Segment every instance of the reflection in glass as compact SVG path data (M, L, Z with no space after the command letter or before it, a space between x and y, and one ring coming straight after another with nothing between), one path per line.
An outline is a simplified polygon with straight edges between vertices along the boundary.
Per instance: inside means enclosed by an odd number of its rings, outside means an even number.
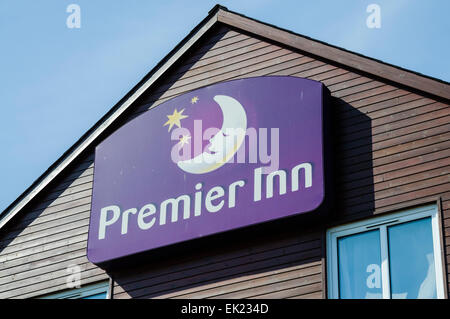
M431 218L422 219L388 227L389 254L390 256L390 271L391 293L392 297L397 299L402 298L406 299L425 298L437 298L432 235Z
M349 299L353 298L360 299L367 299L382 298L381 279L381 267L380 238L379 229L350 236L343 237L338 239L338 248L339 286L339 290L340 298L345 299Z

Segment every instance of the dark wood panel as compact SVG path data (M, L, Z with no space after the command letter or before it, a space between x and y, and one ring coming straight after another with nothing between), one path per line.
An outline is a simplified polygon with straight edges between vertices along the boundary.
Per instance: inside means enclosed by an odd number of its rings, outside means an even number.
M184 285L195 284L201 281L207 281L213 278L226 278L232 274L243 274L256 269L266 270L279 265L291 265L299 261L308 261L309 259L320 255L320 247L316 246L302 247L302 251L291 247L291 251L284 252L280 249L227 260L224 264L218 262L205 264L195 268L186 268L180 271L167 273L165 276L157 277L153 276L151 279L135 281L131 283L123 283L117 290L118 293L125 290L130 291L142 289L142 287L152 287L154 291L159 291L160 288L165 286L170 281L172 285L178 281ZM150 292L147 288L146 292Z
M35 250L39 251L44 250L46 246L53 245L59 240L72 238L77 235L87 234L87 226L89 221L85 219L76 223L64 225L57 228L50 236L47 231L37 232L19 237L11 242L8 246L2 248L2 254L0 257L0 261L4 259L9 260L7 259L18 258L27 253L28 250Z
M413 172L413 170L403 170L412 166L416 168L416 172L421 171L421 165L428 164L432 161L436 161L436 166L430 166L424 169L430 169L437 166L442 165L442 166L447 165L449 159L450 149L448 148L444 148L435 152L424 153L424 155L422 155L392 163L381 166L374 167L373 171L375 176L389 172L389 177L386 175L387 179L394 178L407 175L409 172ZM379 181L376 178L375 181Z
M178 79L176 82L161 86L161 88L155 93L163 93L163 95L173 90L187 86L189 87L193 82L201 82L211 77L211 75L218 75L235 71L252 64L255 64L287 55L291 53L287 50L279 48L274 48L268 52L261 54L258 52L252 51L248 54L239 56L239 59L235 59L234 63L229 63L229 61L224 61L206 66L204 72L197 74L186 73L184 79Z
M29 281L29 278L33 278L45 274L51 274L53 275L58 272L64 271L67 276L67 271L68 267L73 267L73 265L82 265L87 264L91 268L96 266L89 263L84 256L83 257L71 259L66 259L59 263L54 263L46 265L43 264L38 268L15 272L16 268L9 269L9 273L7 270L2 272L3 276L0 279L0 284L2 284L14 282L16 287L20 284L26 284L26 282L19 282L22 280Z
M439 174L445 174L448 168L449 163L447 158L445 162L439 161L434 161L418 166L420 167L414 166L408 167L404 169L388 173L381 174L373 177L373 179L368 176L357 180L352 180L342 183L341 186L340 191L345 192L349 192L354 189L371 187L371 191L376 191L379 187L399 185L406 183L406 181L435 176Z
M443 195L442 198L442 208L446 214L449 210L450 212L450 200L447 195L446 197L444 193ZM450 217L450 216L446 216L446 217Z
M449 148L450 140L450 134L442 134L429 139L420 140L421 143L409 143L411 147L407 150L391 154L371 160L359 156L347 158L343 161L342 174L349 173L354 173L363 170L385 165L393 164L397 162L421 156L425 154L433 153L439 151L444 150Z
M66 180L65 182L61 182L57 187L51 188L48 190L49 197L51 193L58 193L67 189L67 188L76 186L87 183L92 183L93 179L93 171L89 172L86 172L81 174L77 177L76 177L71 180Z
M344 82L358 78L360 78L360 75L352 72L348 72L347 70L340 68L335 67L330 71L328 71L325 73L309 77L310 79L319 81L323 83L328 88L331 86ZM329 78L329 74L333 74L333 76ZM327 76L326 78L324 77Z
M344 98L349 97L348 99L351 99L353 95L360 95L367 91L372 91L377 88L384 87L386 87L384 83L372 80L371 80L366 83L353 86L352 87L340 90L333 91L329 90L334 97L343 99L348 101Z
M353 173L348 169L347 170L343 169L346 173L346 174L340 177L340 181L344 183L355 181L364 178L369 178L374 182L378 175L382 177L376 181L384 180L384 176L392 174L392 178L404 176L404 171L395 172L396 169L400 170L404 168L413 167L417 168L417 166L423 164L435 161L438 161L447 157L450 150L448 149L442 149L444 150L407 159L376 167L372 169L369 167L365 169L359 170ZM420 171L420 167L416 171L412 170L412 172ZM376 174L374 175L375 170L376 170ZM411 173L411 170L408 172Z
M389 85L380 85L379 87L378 83L375 82L370 84L374 86L374 87L365 89L364 91L354 91L344 96L340 96L341 99L347 103L351 103L360 100L365 99L379 95L383 93L391 92L396 90L395 88Z
M383 177L377 177L378 181L375 183L368 183L364 186L359 184L351 183L347 184L343 184L340 193L344 193L347 198L363 195L361 194L371 194L374 192L386 191L390 192L391 189L395 187L407 185L411 183L422 181L427 181L433 178L450 174L450 166L441 166L444 164L437 162L437 164L431 165L429 169L425 168L421 168L416 171L411 170L412 172L408 175L401 177L384 180ZM378 199L379 193L375 195Z
M353 77L348 79L345 81L340 82L333 84L328 84L327 87L330 91L334 93L333 95L336 96L338 92L352 88L356 89L359 92L363 90L367 87L368 83L370 83L374 82L373 79L368 78L363 76L356 76L358 77ZM374 83L370 86L377 84L375 85L379 85L382 83ZM366 84L366 87L361 85ZM356 75L356 74L351 73L351 74Z
M310 79L311 77L325 73L329 71L335 70L338 69L334 66L326 64L324 64L316 67L305 70L300 70L302 71L293 74L293 76L301 77Z
M408 117L402 120L398 120L398 118L390 116L384 119L384 124L378 125L379 126L372 125L370 130L366 128L361 130L350 132L344 132L338 137L341 144L349 144L354 141L360 139L367 140L369 137L373 143L374 143L391 138L401 136L411 132L422 130L431 126L439 126L439 124L445 124L450 114L448 107L443 106L439 104L433 104L424 110L416 111L417 115ZM363 126L367 126L367 123L362 122Z
M171 267L162 267L158 269L152 269L151 274L153 277L164 276L171 273L205 266L205 264L214 264L219 265L229 260L235 260L239 258L244 259L256 254L257 255L266 253L268 251L272 251L272 253L279 253L281 247L296 247L307 244L312 241L315 242L320 241L321 237L321 233L314 233L304 231L296 236L276 236L277 240L269 241L270 237L262 244L261 240L254 239L248 241L249 245L247 246L238 245L237 247L233 246L233 249L229 248L216 249L215 254L210 254L209 251L201 253L201 258L194 258L190 257L177 260L180 262L174 265L171 261L165 262ZM125 274L127 279L122 282L127 284L137 282L141 280L141 276L132 270ZM152 278L148 277L149 281Z
M80 205L75 205L67 209L42 215L36 214L35 218L24 218L31 216L24 215L13 224L11 224L10 231L13 232L22 230L28 227L33 227L43 223L45 223L57 220L60 218L70 217L70 216L85 212L90 210L90 203ZM4 236L0 237L0 241L4 239L9 238L9 233Z
M361 118L368 116L372 117L371 112L388 108L397 105L403 104L421 98L402 90L392 90L385 94L382 89L380 94L376 94L368 98L364 98L349 104L342 100L335 100L334 107L338 109L337 116L339 116L341 127L348 127L350 123L356 124L361 122ZM358 108L353 104L359 103Z
M272 47L274 46L264 41L254 41L248 45L248 42L239 43L239 46L229 47L221 49L222 51L218 54L208 57L198 56L196 60L195 58L191 59L192 62L186 62L179 67L164 80L167 81L174 81L188 71L195 73L200 68L222 60L232 59L249 52L271 46ZM215 52L219 53L219 51Z
M343 220L347 220L353 216L356 218L361 215L366 217L370 211L368 211L369 207L374 213L378 210L385 212L390 208L388 207L392 207L395 211L400 204L406 204L414 201L417 199L421 199L425 200L428 199L431 201L438 196L443 193L449 191L448 182L447 184L435 185L435 186L417 190L413 190L409 192L390 197L375 201L372 200L368 201L361 200L360 202L353 205L346 205L344 204L345 208L342 212L342 216Z
M211 36L207 39L202 42L200 47L196 50L192 50L191 56L195 56L197 54L204 52L212 51L218 48L240 41L251 38L246 35L236 31L228 29L222 33L218 32L213 36Z
M167 77L169 81L173 76L172 80L176 79L176 75L184 74L186 72L211 63L212 62L217 61L221 59L222 54L229 52L236 51L236 55L243 51L237 51L240 49L246 50L243 52L248 52L250 48L260 47L264 45L270 44L268 42L257 40L259 39L241 37L240 39L235 37L234 40L235 43L230 43L225 46L221 46L215 50L208 50L204 52L197 55L193 55L184 60L179 62L179 67L172 74ZM157 89L161 89L159 86Z
M378 103L384 103L382 102L391 103L388 101L394 100L410 93L410 92L396 88L392 90L388 87L385 88L387 89L379 90L379 94L371 95L367 97L362 97L364 98L354 100L350 105L351 106L345 110L348 112L352 111L355 109L364 111L363 107L366 107ZM338 104L343 104L347 105L348 103L344 101L339 101Z
M21 258L11 259L4 263L4 267L1 271L6 270L17 273L23 271L28 271L34 269L38 269L49 264L62 262L66 260L70 260L76 258L86 256L86 243L84 241L77 243L73 243L68 246L64 246L53 249L48 249L39 253L26 256Z
M386 120L392 122L410 117L412 112L418 112L419 115L422 109L430 108L429 104L434 104L424 100L418 99L413 95L405 94L389 101L383 101L379 103L370 104L367 106L363 106L359 109L353 108L345 103L337 106L344 111L338 114L340 120L339 123L342 128L346 128L346 132L350 130L357 131L361 130L361 124L367 115L371 120L371 124L375 127L384 124ZM384 111L389 108L391 112L382 114L380 112ZM352 122L357 127L353 128L349 127ZM414 103L413 105L406 103ZM437 106L436 109L440 109Z
M30 224L26 227L18 230L9 232L6 236L1 238L0 243L0 247L3 247L2 243L7 240L21 237L29 234L38 233L41 231L45 231L48 232L56 227L77 222L80 221L89 219L90 213L90 207L81 212L75 214L67 215L65 214L57 219L53 219L53 220L41 223L35 224ZM13 243L14 241L10 242Z
M158 298L182 298L186 299L193 298L206 298L237 290L247 289L257 285L258 283L263 284L267 284L280 280L292 278L301 274L305 276L312 274L317 274L321 272L321 262L313 261L302 265L297 265L290 267L285 267L281 269L272 270L259 273L241 276L240 277L227 280L220 281L220 283L207 284L202 286L184 290L169 294L158 296Z
M300 291L304 293L313 291L317 291L321 289L321 277L320 273L315 275L307 276L289 280L281 281L272 284L257 286L247 289L234 292L227 293L216 296L213 298L228 299L259 298L287 298L286 291L287 290L295 289L297 291L295 295L297 295ZM310 287L314 285L314 288Z
M372 153L372 157L375 159L380 159L391 155L400 154L409 150L428 145L430 145L444 141L448 141L448 137L450 136L449 132L441 132L427 137L415 140L379 150L377 150Z
M57 216L62 216L66 212L70 214L83 211L87 204L90 206L91 201L91 197L89 196L59 205L41 209L37 210L33 210L29 213L22 215L20 219L17 220L18 225L22 223L25 225L29 224L37 220L37 218L47 218L51 219ZM17 224L13 223L10 225L10 229L15 229L22 226L15 226Z
M266 70L259 70L254 73L252 73L248 76L260 76L262 71L265 75L269 75L288 76L293 75L309 70L316 69L326 65L320 61L315 61L308 57L303 57L301 62L305 61L307 63L296 63L297 61L293 61L292 65L286 64L284 65L284 69L271 72L267 73ZM298 62L300 62L299 58Z
M46 201L39 202L39 203L40 204L36 205L36 209L43 208L49 208L55 206L59 206L59 205L75 201L76 200L91 196L92 195L92 191L93 190L89 189L88 190L84 190L67 196L59 197L56 199L54 199Z
M207 58L220 54L224 51L219 51L219 49L224 49L229 50L229 48L233 48L237 46L244 46L252 44L260 41L260 40L250 37L244 34L238 34L238 35L222 40L216 42L211 46L201 47L188 58L186 60L187 63L194 61L196 61L200 58L208 59Z
M146 103L150 103L157 100L169 98L172 98L178 95L198 88L204 86L223 81L225 81L241 77L256 76L256 71L266 74L270 73L270 66L275 65L286 66L287 63L291 63L298 64L296 60L300 56L296 53L289 53L285 55L256 63L249 62L245 67L229 72L224 68L216 73L208 74L208 78L173 89L166 90L161 94L159 93L155 96L151 97L144 102ZM310 58L308 58L309 62Z
M82 171L83 172L87 171L87 169L92 169L94 166L94 160L93 158L89 160L82 162L78 165L73 168L67 173L66 172L64 179L62 180L71 180L73 176L74 177L78 177L79 176L78 172Z
M322 285L320 281L315 283L311 280L308 285L302 286L297 286L293 288L288 289L265 294L252 297L249 299L283 299L304 294L308 294L312 292L316 292L321 289ZM286 286L294 286L300 283L295 283Z
M399 144L398 140L405 140L409 141L418 135L418 133L431 131L436 128L440 132L447 130L448 132L448 121L450 116L446 115L428 121L420 122L416 124L410 123L411 125L405 127L401 127L397 129L393 129L384 133L373 135L366 133L352 135L353 139L342 135L339 140L340 143L345 146L344 150L353 149L366 145L367 140L371 139L374 150L380 149Z
M375 151L392 146L402 144L427 137L449 132L449 124L441 120L439 120L432 122L430 121L423 125L423 127L428 127L422 131L418 131L413 133L407 134L397 137L375 143L372 144L372 149Z
M191 79L191 81L195 81L194 76L205 76L208 72L254 58L277 51L281 51L285 53L289 52L288 50L263 42L258 42L249 46L246 46L241 49L234 49L233 51L229 51L214 57L208 59L207 63L197 64L195 68L186 70L184 73L177 73L166 79L166 83L175 83L179 86ZM173 87L169 84L167 84L159 88L157 92L164 92L164 88Z
M308 77L312 80L320 81L326 85L335 83L333 82L335 81L340 81L339 76L347 74L353 74L347 70L340 68L335 68L331 70Z
M381 158L381 162L367 160L354 165L352 161L343 161L340 170L340 174L359 174L352 178L342 182L343 190L366 186L367 185L389 180L439 167L443 167L447 165L447 161L437 160L437 161L430 158L424 161L419 162L420 165L415 165L410 162L406 162L405 160L419 157L423 154L429 154L441 151L450 148L450 141L445 142L419 148L410 151ZM398 162L402 162L406 165L394 171L389 171L388 168L390 164L395 164ZM385 165L384 169L377 175L373 176L373 169ZM377 165L371 165L376 163Z
M302 292L301 291L299 295L295 294L295 295L291 297L287 297L286 299L320 299L324 298L323 292L319 291L308 293Z
M431 137L439 136L448 132L448 124L444 124L439 126L431 127L422 131L415 132L375 143L372 143L372 151L374 152L386 149L392 147L396 146L400 146L404 144L417 141ZM340 158L346 158L354 156L362 153L367 152L367 144L364 143L363 139L349 143L345 144L341 147L344 152L339 153L338 156ZM427 125L432 126L432 123Z
M345 195L340 197L344 204L350 206L357 203L368 201L375 197L375 201L379 201L414 191L423 189L437 185L442 185L448 183L450 184L450 174L443 174L442 169L437 175L437 176L424 179L415 180L414 176L409 178L399 185L386 188L382 188L383 185L374 185L378 188L373 187L361 188L357 190L348 191Z
M68 288L66 284L66 280L67 276L61 277L34 284L32 284L25 286L18 286L16 289L2 292L0 292L0 298L4 299L7 298L28 298L42 295L46 293L52 292L56 289L57 290L65 290ZM99 268L94 268L82 272L81 285L85 285L92 282L96 282L102 280L107 280L108 278L104 272L104 271Z
M434 102L414 94L408 92L403 90L394 90L387 93L383 93L370 98L371 99L363 99L364 103L360 102L357 107L354 105L356 102L349 105L343 102L337 104L342 108L342 114L340 114L340 118L345 119L351 119L358 115L358 111L364 114L370 114L372 119L372 114L369 113L389 109L395 106L418 100L422 100L424 105L429 103Z
M43 201L49 201L53 200L78 193L89 190L92 190L93 182L93 175L91 175L89 180L83 183L77 183L77 185L69 185L62 189L50 192L41 200Z
M54 282L50 282L49 288L40 289L36 291L32 291L28 292L26 290L20 291L20 295L11 297L15 299L31 298L35 298L47 294L51 294L55 292L55 291L60 292L67 289L66 284L58 285L58 281ZM81 286L103 282L108 282L108 277L103 273L97 274L97 271L93 271L86 277L82 277L81 282Z
M358 119L342 119L339 123L339 127L342 128L342 136L349 135L363 131L367 131L369 133L376 134L387 131L391 128L393 129L427 120L433 118L433 116L427 113L435 113L439 116L441 116L446 112L448 112L448 107L441 103L430 103L405 111L392 114L379 118L371 119L371 132L367 129L367 125L362 116L358 117Z
M403 111L411 110L411 109L426 105L433 103L433 101L429 101L428 99L418 99L420 100L415 100L407 103L401 104L394 108L389 108L376 111L370 114L371 118L373 119L377 119L381 117L385 117L389 115L393 115Z
M267 277L248 281L243 285L238 285L231 287L226 287L221 294L220 290L217 294L207 297L210 298L249 298L269 292L273 292L277 290L284 290L293 287L297 288L314 283L321 282L321 275L322 267L321 266L307 268L300 271ZM323 289L319 285L318 290Z
M2 286L2 292L9 292L16 289L20 286L26 287L30 285L29 276L31 275L33 279L33 285L39 283L43 283L56 279L61 278L65 283L68 273L66 268L73 264L69 263L63 263L65 264L60 264L58 268L48 272L43 267L39 272L29 273L21 273L22 276L16 275L11 276L0 279L0 283ZM84 273L92 270L97 268L96 266L90 263L85 260L84 262L77 264Z
M397 122L398 121L403 121L407 119L411 119L413 117L417 117L426 113L441 110L449 106L442 103L436 103L432 102L434 103L420 105L416 107L416 105L404 111L402 110L394 114L390 114L385 117L374 118L372 121L374 127L382 126L385 121Z
M262 270L279 265L288 264L320 255L320 242L314 241L313 242L274 249L227 260L226 262L210 262L195 268L188 268L181 271L168 273L162 276L138 281L130 284L124 283L115 289L115 293L119 294L126 291L136 297L151 293L155 294L169 289L169 287L180 286L196 285L200 282L207 282L214 279L227 278L232 275L242 275L249 271Z
M264 259L257 261L243 264L232 267L224 267L227 265L222 265L222 269L216 271L212 273L201 273L195 276L190 276L182 279L178 282L173 282L169 279L161 284L159 285L148 285L134 290L128 289L120 289L121 286L114 289L118 298L124 298L131 296L134 298L154 298L160 295L191 287L191 285L206 284L212 281L216 281L222 278L228 278L231 276L245 276L248 272L257 270L260 271L264 271L271 267L288 267L294 263L301 262L307 262L309 258L320 255L320 249L316 249L287 255L283 255L276 258Z
M20 278L31 277L35 274L44 273L50 272L54 270L61 269L61 265L86 263L87 259L85 254L81 254L77 256L75 253L71 258L67 258L58 260L56 258L50 261L46 259L40 259L31 261L31 254L26 262L18 266L6 268L0 270L0 277L2 281L6 277L15 275L14 278ZM76 249L79 251L84 247L80 246ZM84 240L80 240L80 242L74 244L79 244ZM33 267L37 265L40 267Z

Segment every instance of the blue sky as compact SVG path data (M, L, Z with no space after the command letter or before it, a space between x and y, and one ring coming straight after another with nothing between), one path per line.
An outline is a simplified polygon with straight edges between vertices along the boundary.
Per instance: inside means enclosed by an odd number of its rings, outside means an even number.
M119 100L204 18L217 1L139 0L118 1L110 0L45 0L41 1L1 0L0 5L0 113L0 148L3 154L0 158L0 213L12 202L86 131ZM324 0L307 1L225 0L218 3L247 16L341 47L446 81L450 81L450 18L450 0L351 0L346 1ZM381 7L381 29L369 29L366 25L366 7L373 2ZM71 4L78 4L81 9L81 29L70 29L66 27L67 7Z

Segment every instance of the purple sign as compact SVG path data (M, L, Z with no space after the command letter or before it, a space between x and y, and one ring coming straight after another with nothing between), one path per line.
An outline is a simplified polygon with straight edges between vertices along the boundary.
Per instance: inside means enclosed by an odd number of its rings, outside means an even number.
M320 82L294 77L271 76L235 80L212 85L179 96L161 104L124 125L98 145L95 152L95 167L87 255L91 262L100 263L184 241L284 217L313 211L320 206L325 198L323 144L323 86Z

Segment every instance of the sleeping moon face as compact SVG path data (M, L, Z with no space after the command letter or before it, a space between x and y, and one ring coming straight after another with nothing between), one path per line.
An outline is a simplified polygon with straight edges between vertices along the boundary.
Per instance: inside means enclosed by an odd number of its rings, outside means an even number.
M215 170L221 167L231 159L240 147L244 140L247 127L247 117L243 106L235 99L231 97L223 95L217 95L213 98L218 104L223 114L223 123L221 129L208 141L210 142L208 150L188 160L179 161L177 164L179 168L188 173L195 174L204 174Z

